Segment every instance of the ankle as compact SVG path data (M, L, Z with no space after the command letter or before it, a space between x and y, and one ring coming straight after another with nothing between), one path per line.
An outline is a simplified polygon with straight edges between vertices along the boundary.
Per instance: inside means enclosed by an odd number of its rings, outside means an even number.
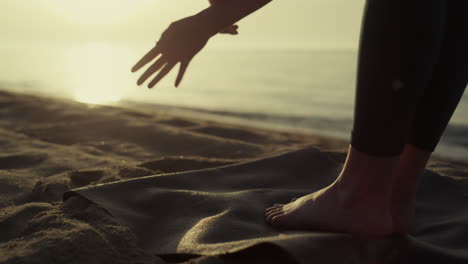
M377 189L364 184L354 185L350 186L343 183L339 181L335 181L333 189L334 187L336 189L338 202L343 208L352 208L358 210L362 209L365 210L369 210L385 212L390 210L390 203L391 193L389 189L385 188L382 190Z
M388 156L376 156L361 152L350 145L349 148L348 153L343 169L344 172L358 173L362 175L368 175L373 176L385 174L394 175L399 165L401 156L400 155Z
M335 210L341 212L342 216L348 217L351 219L359 219L359 221L351 224L350 229L360 234L379 235L387 235L392 233L393 223L392 214L388 195L377 195L375 192L362 195L356 192L343 189L338 182L336 182L329 187L336 192L337 206Z
M399 162L400 156L379 157L363 153L355 149L350 145L347 157L341 173L335 182L342 201L350 205L359 204L364 204L368 205L373 204L388 207L391 196L392 186L393 179Z
M392 203L399 204L414 204L418 187L420 180L424 174L426 165L432 153L421 150L417 147L407 143L401 156L401 159L395 174L392 184Z
M415 206L416 200L416 195L414 194L405 194L401 193L395 194L392 193L391 198L391 207L394 208L410 208Z

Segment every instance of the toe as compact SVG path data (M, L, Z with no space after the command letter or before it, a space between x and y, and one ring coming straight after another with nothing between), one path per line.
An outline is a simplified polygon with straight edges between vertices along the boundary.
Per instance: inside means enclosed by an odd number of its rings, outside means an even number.
M267 221L265 222L271 223L272 219L277 216L282 215L284 213L282 209L275 211L271 213L267 216L265 220Z
M268 216L277 212L283 209L280 207L276 207L275 209L271 210L269 210L265 211L265 218L268 218Z
M274 226L278 227L283 226L285 217L285 214L280 214L273 216L271 219L270 223L273 227Z
M280 204L275 204L275 205L266 209L267 213L269 211L277 210L276 209L284 205Z

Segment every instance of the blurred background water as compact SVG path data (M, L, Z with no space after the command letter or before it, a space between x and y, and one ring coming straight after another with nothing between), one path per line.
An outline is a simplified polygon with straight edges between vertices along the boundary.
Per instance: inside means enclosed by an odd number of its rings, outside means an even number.
M139 74L130 74L130 67L151 47L113 44L102 42L94 42L68 46L45 43L29 44L25 42L0 45L0 52L3 62L0 66L0 89L65 97L86 103L113 104L121 104L127 102L176 106L217 116L234 118L239 123L247 122L273 128L324 135L349 140L353 117L357 55L356 49L315 49L247 48L231 49L207 48L194 59L180 87L174 88L173 83L175 79L175 70L155 88L150 90L143 85L139 88L135 83ZM468 160L468 97L465 93L436 151L438 155L460 160Z

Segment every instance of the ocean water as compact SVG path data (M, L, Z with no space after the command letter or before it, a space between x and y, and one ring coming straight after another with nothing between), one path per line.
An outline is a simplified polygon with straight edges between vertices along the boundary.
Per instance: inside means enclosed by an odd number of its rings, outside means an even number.
M175 70L154 89L148 89L144 86L138 87L135 83L139 75L130 73L130 68L149 47L101 43L83 43L74 45L40 44L31 45L18 43L0 45L0 54L4 62L0 65L0 89L67 97L87 103L114 104L138 103L148 105L167 105L219 117L229 118L235 122L306 133L319 134L349 140L353 117L357 56L357 50L269 49L210 49L209 45L192 62L180 87L174 88ZM442 138L436 151L438 155L454 159L468 161L468 95L465 93Z

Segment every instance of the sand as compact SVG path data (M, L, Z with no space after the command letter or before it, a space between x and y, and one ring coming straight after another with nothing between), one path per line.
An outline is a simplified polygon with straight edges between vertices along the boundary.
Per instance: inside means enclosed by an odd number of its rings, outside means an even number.
M0 263L166 263L162 259L143 250L138 244L134 233L123 223L98 206L83 199L70 198L63 204L62 193L74 188L160 174L203 169L239 163L311 146L327 154L338 163L343 163L349 142L330 138L254 128L238 125L230 125L201 119L195 114L191 117L175 115L169 111L163 111L82 104L72 101L5 92L0 93ZM468 164L432 157L427 168L449 178L468 179ZM200 259L200 262L215 263L215 260Z

